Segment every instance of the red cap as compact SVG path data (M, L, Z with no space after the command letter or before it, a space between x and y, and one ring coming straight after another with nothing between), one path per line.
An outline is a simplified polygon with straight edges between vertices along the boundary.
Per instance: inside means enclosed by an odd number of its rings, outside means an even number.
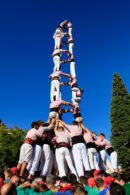
M14 175L18 173L18 171L17 167L13 167L10 169L12 174L14 174Z
M102 170L95 170L94 173L94 177L97 177L98 175L101 171Z
M43 183L45 182L41 180L41 181L36 182L41 185L45 184Z
M108 186L108 185L112 183L115 179L109 176L104 178L104 182L106 186L107 188Z

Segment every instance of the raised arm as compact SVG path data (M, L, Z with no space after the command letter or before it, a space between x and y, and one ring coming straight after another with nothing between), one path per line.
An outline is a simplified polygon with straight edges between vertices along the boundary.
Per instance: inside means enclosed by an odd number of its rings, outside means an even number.
M90 132L83 124L82 122L80 125L82 129L85 133L90 133Z
M69 106L73 106L73 104L69 102L64 101L63 104Z
M59 124L59 120L57 118L56 120L56 124L54 130L54 131L58 131Z
M69 74L62 72L61 71L61 75L65 76L66 77L70 78L73 77Z

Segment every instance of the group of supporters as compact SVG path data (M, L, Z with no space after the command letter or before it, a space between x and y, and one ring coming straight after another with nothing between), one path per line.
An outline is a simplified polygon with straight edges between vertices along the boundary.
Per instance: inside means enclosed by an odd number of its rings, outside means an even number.
M6 168L3 173L3 175L1 171L0 180L0 194L3 195L58 195L130 195L130 170L126 170L125 172L121 173L116 173L108 174L104 171L100 170L90 171L85 171L85 175L80 177L77 181L77 177L73 174L68 174L68 176L60 177L52 175L49 175L45 177L40 177L37 175L32 179L28 179L27 177L28 175L26 171L23 176L19 176L19 173L17 168L15 167L11 167L13 168Z
M66 124L58 118L53 118L49 120L47 124L42 121L34 122L32 124L32 128L28 131L23 144L21 147L19 161L17 167L20 173L20 176L23 176L26 169L28 169L29 173L29 179L34 177L37 170L40 174L40 176L47 176L53 173L58 175L60 177L66 176L70 172L74 174L78 178L84 175L85 171L103 170L109 173L117 172L119 171L118 167L117 153L113 148L108 140L106 139L104 134L102 133L98 136L93 132L91 132L79 123L77 121L73 121L71 125Z

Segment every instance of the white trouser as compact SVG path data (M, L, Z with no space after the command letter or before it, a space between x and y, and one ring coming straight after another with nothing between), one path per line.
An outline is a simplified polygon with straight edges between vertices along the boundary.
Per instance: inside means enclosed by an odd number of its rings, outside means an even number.
M49 168L51 157L51 150L49 145L48 144L44 144L42 150L43 148L43 159L44 157L43 167L41 173L42 176L46 176L47 173Z
M53 58L53 61L55 66L54 67L54 72L61 70L60 69L61 61L60 56L56 55L58 56L54 56Z
M74 105L78 105L81 101L81 97L77 97L77 94L78 88L72 88L72 101Z
M70 153L68 148L64 147L60 147L62 148L57 148L56 151L55 156L56 154L56 159L58 167L59 172L59 176L61 177L66 176L65 167L65 159L70 170L73 174L77 175L76 172L76 171L73 165Z
M55 42L54 50L55 49L60 49L62 38L57 36L54 40Z
M75 61L71 61L73 62L70 62L70 72L73 78L76 78L75 63Z
M87 151L86 147L84 143L76 143L78 144L74 144L72 148L72 152L73 156L76 169L77 172L79 177L82 176L84 176L84 168L86 172L87 171L90 171L90 167L88 157Z
M29 169L30 169L29 172L31 175L35 175L34 174L38 167L42 152L42 147L39 145L35 145L34 149L34 153L32 158L32 162Z
M31 144L25 143L23 144L22 145L20 149L20 153L19 162L21 165L24 161L28 163L30 162L32 157L33 151L33 146Z
M68 30L69 37L72 39L72 27L69 27Z
M117 153L116 151L115 151L111 153L110 156L111 162L113 169L117 169L118 167Z
M73 59L73 52L74 44L73 43L69 43L69 51L71 54Z
M76 99L76 96L78 89L79 88L75 87L73 88L72 89L72 99Z
M47 176L51 175L54 161L54 155L52 149L51 152L50 161L48 169L46 176Z
M113 172L113 169L111 164L109 160L108 159L107 154L105 150L101 150L99 154L99 162L100 168L101 170L105 170L106 171L108 169Z
M56 96L56 100L59 100L60 98L60 84L59 80L52 80L51 82L51 86L50 99L52 103L54 101L53 97L54 99L54 96Z
M89 161L91 169L94 169L99 170L99 168L97 158L97 152L95 148L89 148L88 151Z

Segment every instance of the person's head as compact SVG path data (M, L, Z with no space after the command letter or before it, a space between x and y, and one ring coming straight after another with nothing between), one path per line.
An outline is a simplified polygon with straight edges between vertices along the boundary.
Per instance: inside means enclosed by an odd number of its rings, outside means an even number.
M120 195L125 195L125 191L123 187L122 186L118 184L113 182L110 186L110 195L117 195L115 194Z
M50 189L55 186L55 179L54 175L50 175L46 177L46 183L48 188Z
M85 171L85 174L84 174L86 178L86 180L90 178L91 177L93 177L93 175L91 171Z
M84 189L83 187L77 187L74 192L74 195L86 195L87 194Z
M11 182L15 184L17 186L18 186L20 182L20 178L17 176L12 176L11 178Z
M77 179L76 175L71 173L69 176L68 180L69 184L73 185L77 185L78 181L77 183Z
M101 133L99 137L100 137L100 138L102 142L105 138L105 134L103 133Z
M64 187L68 184L68 177L67 176L63 176L61 179L61 186Z
M31 187L37 191L38 191L42 184L43 186L44 182L41 178L38 178L34 179L34 181L32 183Z
M18 171L17 167L12 167L10 170L12 174L12 177L14 175L18 176Z
M127 183L128 182L130 182L130 169L128 170L127 170L123 173L124 177L124 181Z
M79 178L79 182L84 185L87 185L87 181L85 176L80 176Z
M16 195L17 194L16 189L16 188L15 184L14 184L10 182L11 183L7 183L2 186L1 191L1 195Z
M108 176L108 174L103 170L101 170L97 173L97 177L103 178Z
M72 125L76 125L75 126L77 125L78 127L78 122L76 121L72 121Z
M43 126L44 126L44 122L41 120L40 120L36 123L38 123L38 127Z
M95 131L91 132L91 134L94 139L97 135Z
M38 129L38 124L35 120L33 123L32 121L31 127L37 129Z
M62 31L62 27L61 26L57 26L56 29L57 30L58 30Z
M103 190L101 189L105 188L104 180L101 178L97 178L95 181L96 186L99 190Z

